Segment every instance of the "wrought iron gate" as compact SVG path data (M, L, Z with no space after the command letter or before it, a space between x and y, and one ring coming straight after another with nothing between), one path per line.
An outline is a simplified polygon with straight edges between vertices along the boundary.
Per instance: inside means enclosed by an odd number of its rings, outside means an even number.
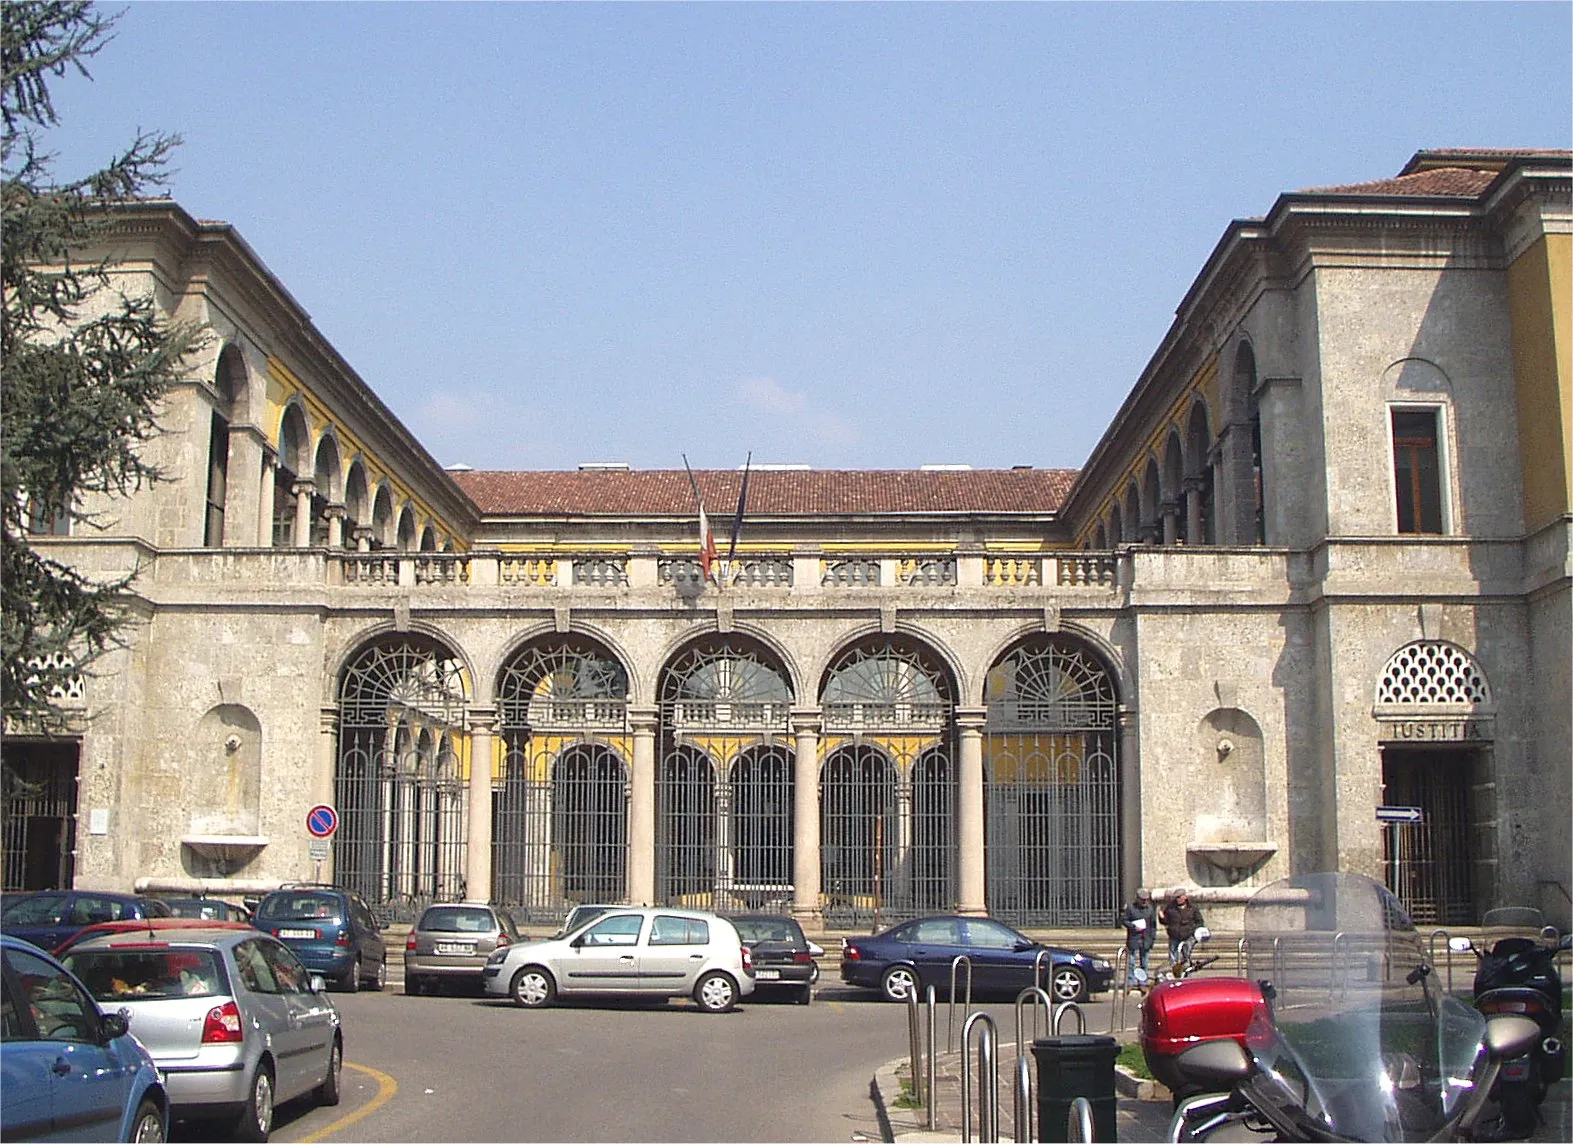
M513 657L500 676L498 697L503 747L503 782L493 796L492 884L494 900L511 908L519 921L559 922L574 903L626 901L628 774L625 762L632 747L626 729L627 675L611 653L586 637L569 633L532 644Z
M1471 820L1471 770L1484 765L1475 751L1385 748L1383 753L1384 801L1386 805L1419 807L1422 813L1421 823L1390 825L1383 830L1386 879L1417 925L1468 925L1478 921L1473 882L1470 840Z
M840 654L827 672L823 696L825 761L821 770L821 874L825 917L841 925L883 922L954 908L956 897L956 839L951 685L948 675L929 650L901 636L883 636L857 644Z
M346 670L340 688L340 725L335 797L342 824L335 844L335 877L339 883L360 893L385 921L411 921L426 902L463 896L466 843L465 786L457 772L455 743L462 733L465 689L458 660L434 644L407 639L372 644Z
M72 884L79 745L75 742L36 742L14 739L5 741L0 766L0 797L3 801L3 890L20 891L69 888Z
M659 901L721 911L788 909L793 896L794 758L786 745L792 696L785 672L763 647L739 635L710 638L684 651L663 674L661 690L661 745L657 789L656 896Z
M1096 659L1064 637L1039 636L1020 644L998 662L988 677L985 735L985 832L987 899L990 914L1017 925L1085 926L1109 924L1120 906L1120 831L1118 770L1115 748L1116 703L1112 682Z

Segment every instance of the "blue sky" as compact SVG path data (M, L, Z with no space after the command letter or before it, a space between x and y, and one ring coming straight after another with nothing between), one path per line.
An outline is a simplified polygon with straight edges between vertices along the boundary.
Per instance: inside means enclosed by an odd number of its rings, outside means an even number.
M1265 214L1280 191L1388 178L1422 147L1573 146L1573 6L1563 3L910 4L134 3L86 80L56 81L58 177L84 174L144 128L182 134L171 192L194 216L231 221L352 366L442 463L525 470L616 459L641 468L734 467L744 459L830 468L1080 466L1156 348L1185 292L1231 218Z

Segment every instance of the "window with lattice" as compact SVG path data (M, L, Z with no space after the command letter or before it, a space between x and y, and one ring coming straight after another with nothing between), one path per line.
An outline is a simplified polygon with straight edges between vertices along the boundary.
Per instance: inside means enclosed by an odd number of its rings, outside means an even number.
M1421 641L1402 647L1387 664L1378 691L1377 704L1473 706L1490 702L1490 689L1484 674L1470 655L1454 645L1438 641Z

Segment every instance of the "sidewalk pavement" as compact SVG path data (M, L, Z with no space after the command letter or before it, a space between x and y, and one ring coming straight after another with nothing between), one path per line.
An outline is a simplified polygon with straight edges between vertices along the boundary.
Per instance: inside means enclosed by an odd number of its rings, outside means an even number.
M935 1128L930 1130L927 1107L910 1107L910 1061L904 1057L877 1070L871 1088L886 1141L902 1144L945 1144L962 1140L961 1053L941 1052L935 1060ZM1167 1090L1153 1082L1138 1082L1127 1074L1117 1074L1116 1129L1120 1142L1160 1142L1166 1139L1173 1105ZM1573 1081L1565 1079L1553 1085L1541 1110L1542 1124L1528 1139L1531 1144L1550 1144L1573 1141ZM1014 1093L1018 1052L1015 1044L998 1045L999 1093L998 1128L1000 1141L1015 1141ZM971 1055L972 1082L971 1139L978 1140L977 1053ZM1035 1107L1033 1140L1066 1140L1064 1125L1052 1134L1037 1126Z
M910 1107L910 1060L904 1057L881 1068L873 1078L872 1090L887 1141L898 1141L902 1144L936 1144L962 1140L962 1060L959 1052L940 1052L935 1059L934 1129L930 1130L928 1107ZM1164 1141L1173 1107L1167 1090L1150 1082L1138 1085L1133 1079L1117 1075L1116 1111L1118 1138L1123 1141ZM1014 1098L1018 1048L1013 1042L997 1045L1000 1104L998 1112L999 1139L1003 1141L1015 1141ZM971 1055L972 1139L978 1139L978 1059L975 1050ZM1034 1120L1033 1139L1065 1140L1064 1125L1051 1135L1036 1126L1036 1108L1029 1109Z

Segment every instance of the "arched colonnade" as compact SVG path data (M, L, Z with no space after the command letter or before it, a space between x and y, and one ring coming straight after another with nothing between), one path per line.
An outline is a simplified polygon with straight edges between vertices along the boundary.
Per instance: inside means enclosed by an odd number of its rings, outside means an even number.
M1093 644L1067 632L1026 634L1001 651L983 674L981 701L963 706L954 670L934 644L905 631L869 633L839 647L796 694L792 665L763 639L742 632L703 632L677 647L656 672L652 702L632 702L628 668L604 641L572 630L542 635L513 650L491 683L492 706L481 706L463 660L445 640L422 632L382 633L357 645L337 678L334 797L341 816L333 875L397 918L437 899L487 898L511 907L522 921L555 921L575 901L657 902L720 910L763 909L851 924L960 909L1038 925L1106 924L1121 896L1121 734L1116 678Z

